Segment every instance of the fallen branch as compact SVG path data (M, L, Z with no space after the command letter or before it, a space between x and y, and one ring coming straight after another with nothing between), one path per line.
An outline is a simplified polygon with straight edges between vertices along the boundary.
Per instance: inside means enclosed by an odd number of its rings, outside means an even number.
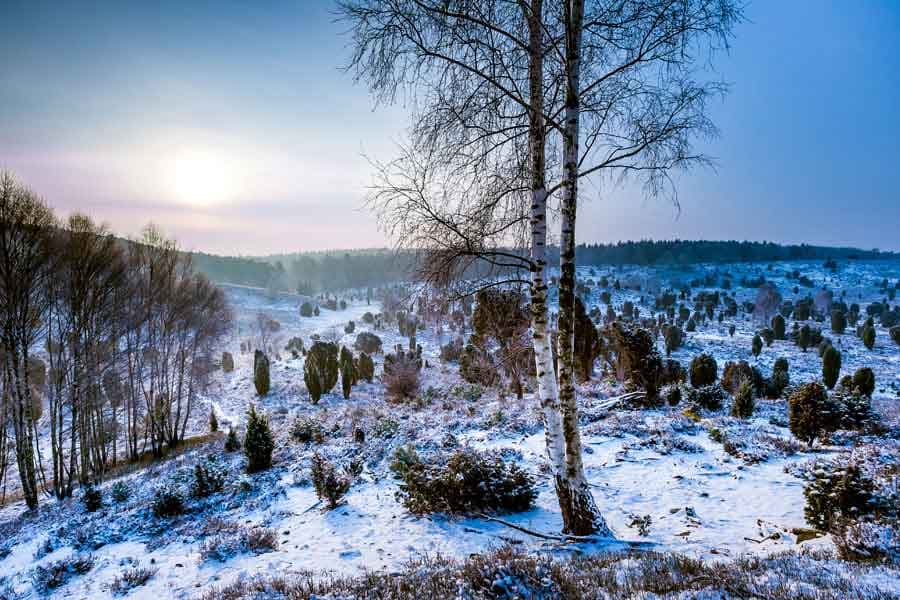
M639 392L632 392L610 398L609 398L596 406L601 409L606 410L614 407L618 404L624 402L631 402L642 399L646 397L646 393L638 391Z
M565 534L556 535L535 531L513 523L482 513L475 513L475 516L489 521L496 522L508 527L538 538L561 542L596 542L605 539L609 539L613 541L611 538L605 538L594 536L580 536Z

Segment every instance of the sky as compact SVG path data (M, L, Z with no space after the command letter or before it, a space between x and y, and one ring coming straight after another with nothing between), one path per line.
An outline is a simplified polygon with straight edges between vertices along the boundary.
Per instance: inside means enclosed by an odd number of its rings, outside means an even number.
M332 2L53 2L2 0L0 31L0 169L9 170L62 214L85 212L123 235L133 235L152 220L189 250L250 255L309 250L383 246L389 243L363 204L372 171L367 158L391 159L409 121L405 106L376 106L366 88L341 69L349 55L345 25L335 22ZM731 93L710 108L721 136L698 147L715 160L715 167L676 176L680 211L663 199L646 198L639 186L587 184L578 222L578 241L599 242L653 238L765 240L900 250L900 2L892 0L751 0L728 53L715 61L708 76L730 83Z

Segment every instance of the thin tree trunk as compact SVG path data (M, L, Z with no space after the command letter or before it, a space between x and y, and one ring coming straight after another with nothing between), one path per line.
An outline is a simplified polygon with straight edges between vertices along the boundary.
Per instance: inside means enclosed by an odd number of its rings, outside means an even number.
M566 58L567 83L564 131L564 178L560 245L559 332L558 344L560 403L565 441L565 474L557 484L565 532L573 535L610 534L591 493L584 471L574 378L574 338L576 277L575 268L575 231L577 207L577 182L578 178L580 94L579 79L582 27L584 7L583 0L568 0L566 8L567 31Z
M553 367L548 320L546 275L547 195L545 176L545 134L543 88L542 0L532 0L530 11L526 16L529 26L529 101L530 105L529 126L529 140L532 200L531 213L531 257L533 265L531 269L531 323L537 375L537 390L545 431L547 455L557 486L565 467L565 450L558 392Z

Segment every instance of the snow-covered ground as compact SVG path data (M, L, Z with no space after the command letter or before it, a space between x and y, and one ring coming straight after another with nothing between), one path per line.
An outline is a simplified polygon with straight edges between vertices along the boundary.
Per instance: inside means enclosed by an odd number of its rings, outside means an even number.
M78 553L93 555L93 567L48 595L71 598L108 598L112 580L138 565L156 572L128 598L188 598L209 587L260 574L286 576L308 570L354 574L366 570L396 570L412 557L439 554L462 557L510 542L528 550L601 552L629 548L679 552L709 560L798 549L797 529L805 528L802 466L812 460L845 455L855 442L882 445L885 457L900 457L896 435L875 441L848 434L812 451L791 441L785 400L758 400L754 418L744 421L728 416L727 408L696 420L682 414L683 406L649 410L603 409L602 401L621 392L621 384L601 376L579 387L587 475L616 540L561 546L481 518L415 517L395 498L397 487L387 467L394 449L413 443L421 453L461 446L496 449L531 472L538 482L538 498L532 511L502 517L531 530L557 534L562 526L552 484L546 475L541 422L529 394L521 401L486 390L480 399L468 399L456 365L439 361L440 345L450 339L429 329L417 335L428 364L423 373L424 406L387 403L380 382L359 384L345 401L339 387L312 406L303 381L303 359L284 351L272 359L272 391L257 399L252 380L252 354L239 351L242 342L252 337L256 315L261 311L282 324L275 337L276 348L298 335L308 347L314 333L351 347L359 332L372 330L361 317L380 308L356 296L343 311L322 310L320 316L300 318L298 296L269 296L260 290L230 286L225 290L238 318L233 336L223 349L234 353L235 371L216 374L195 415L194 432L204 433L210 408L216 412L222 430L241 427L250 402L268 411L277 439L274 468L255 476L243 475L241 453L224 453L221 438L126 477L131 497L120 504L109 499L112 481L104 483L104 508L88 514L78 498L59 503L45 499L37 515L25 515L21 502L0 509L0 597L35 596L33 570ZM739 280L761 275L778 286L785 299L796 299L825 286L862 307L884 298L878 283L900 278L900 263L843 263L836 275L822 269L821 263L750 264L663 269L579 268L579 280L642 281L644 290L608 289L617 312L625 301L632 301L645 317L652 311L654 294L646 290L647 282L659 280L664 288L714 275L717 282L730 277L737 302L754 301L756 287L740 287ZM701 324L671 356L686 365L695 354L709 351L722 369L729 360L745 360L769 374L776 357L788 358L792 384L821 377L821 361L814 347L804 352L790 341L776 341L754 358L750 339L762 325L742 311L736 319ZM817 324L843 354L842 375L866 365L875 371L877 384L873 402L895 433L900 425L900 349L879 326L874 350L866 349L851 327L841 336L830 333L828 322ZM155 489L166 482L187 482L194 464L213 454L228 473L225 491L206 500L189 500L187 514L170 519L155 519L149 507ZM323 511L309 482L309 458L318 451L339 465L361 458L364 469L337 510ZM238 551L222 560L201 557L203 541L221 531L220 521L270 528L277 534L277 548L271 551ZM286 433L298 415L320 420L326 435L322 444L299 444ZM900 595L897 572L886 565L869 571L870 584ZM730 454L709 434L714 428L743 445L743 455ZM386 350L406 341L392 328L377 331ZM784 276L797 269L817 286L792 291L797 282ZM832 541L826 536L803 542L801 547L830 548ZM605 309L596 286L586 303ZM364 444L352 440L356 427L368 432ZM635 520L648 517L646 531L639 531ZM343 333L350 319L357 325L354 334ZM380 375L383 356L377 356L376 373Z

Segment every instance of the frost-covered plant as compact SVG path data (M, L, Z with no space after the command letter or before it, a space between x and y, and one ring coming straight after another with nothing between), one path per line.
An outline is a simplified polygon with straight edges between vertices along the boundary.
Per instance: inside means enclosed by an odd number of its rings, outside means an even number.
M677 325L670 325L665 328L665 348L667 356L680 347L683 342L683 332Z
M670 406L676 406L682 401L682 395L681 386L677 384L670 384L663 387L660 392L660 398Z
M838 427L840 419L840 411L838 406L828 397L827 392L823 386L815 381L798 387L791 395L789 399L789 429L797 438L811 446L816 438L821 438L824 433L833 431Z
M358 334L354 343L354 349L360 352L364 352L370 355L380 353L382 346L382 341L380 337L373 333L364 331Z
M176 516L184 513L185 508L184 503L184 499L180 491L171 484L166 484L157 489L151 502L152 513L158 518L167 518Z
M131 590L144 585L158 572L158 568L154 567L146 567L137 566L124 570L121 574L117 575L109 585L109 590L115 595L119 596L128 594Z
M388 399L395 402L403 402L417 398L420 386L419 375L420 364L419 360L402 353L398 354L390 363L389 369L386 361L384 375L382 379L385 387L385 394Z
M111 496L114 501L118 503L122 503L128 500L131 494L131 491L127 484L123 481L116 481L111 487Z
M259 396L263 396L267 395L270 389L270 380L269 361L265 354L260 350L256 350L254 354L254 385Z
M889 334L892 340L898 345L900 345L900 325L896 325L898 326L890 327Z
M219 521L211 524L215 534L203 540L199 549L199 553L201 561L213 560L223 562L238 554L253 552L258 554L276 550L278 546L277 533L274 529L262 527L246 527L233 523Z
M217 462L214 457L210 456L206 461L202 461L195 464L193 474L193 479L191 483L191 495L196 498L204 498L221 491L224 487L225 481L227 476L227 472L224 467Z
M834 333L838 334L842 334L845 332L847 325L847 319L844 311L837 309L831 310L831 328Z
M755 403L754 404L753 388L750 380L745 380L739 387L735 395L731 413L735 417L745 419L750 418L753 414Z
M290 432L292 439L300 443L310 443L308 442L322 443L325 438L325 433L319 420L314 418L301 416L295 419L291 425Z
M264 413L258 412L252 403L247 413L247 427L243 445L245 454L247 458L247 473L253 473L268 469L272 463L272 455L274 448L274 440L270 429L268 416Z
M319 453L314 453L311 462L311 479L318 498L326 503L328 509L333 509L340 505L352 482L351 478L347 474L339 472L336 467Z
M102 493L96 486L89 484L85 486L82 497L82 501L87 512L95 512L101 508L103 504Z
M71 577L88 573L94 567L95 559L91 554L76 554L66 558L49 564L45 566L36 566L31 572L33 587L38 593L43 595L48 594L66 584Z
M696 387L685 388L688 402L694 407L709 410L717 410L721 408L723 402L728 396L727 392L717 382L712 384Z
M509 512L520 512L531 508L537 495L532 476L513 463L505 463L498 454L480 452L469 449L456 450L446 461L425 462L411 447L397 449L390 467L399 484L398 498L411 513L426 514L438 512L461 514L486 511Z
M692 359L689 370L689 379L692 387L697 388L710 385L717 381L717 364L715 359L710 354L702 353Z
M224 446L225 452L235 452L241 448L241 443L234 429L230 427Z
M823 461L815 465L810 474L810 478L804 489L804 496L806 500L804 515L810 525L822 531L828 531L841 520L854 520L873 511L873 482L863 475L859 467L853 463L843 464Z
M307 301L302 303L299 311L302 318L303 317L312 317L314 312L313 305Z

